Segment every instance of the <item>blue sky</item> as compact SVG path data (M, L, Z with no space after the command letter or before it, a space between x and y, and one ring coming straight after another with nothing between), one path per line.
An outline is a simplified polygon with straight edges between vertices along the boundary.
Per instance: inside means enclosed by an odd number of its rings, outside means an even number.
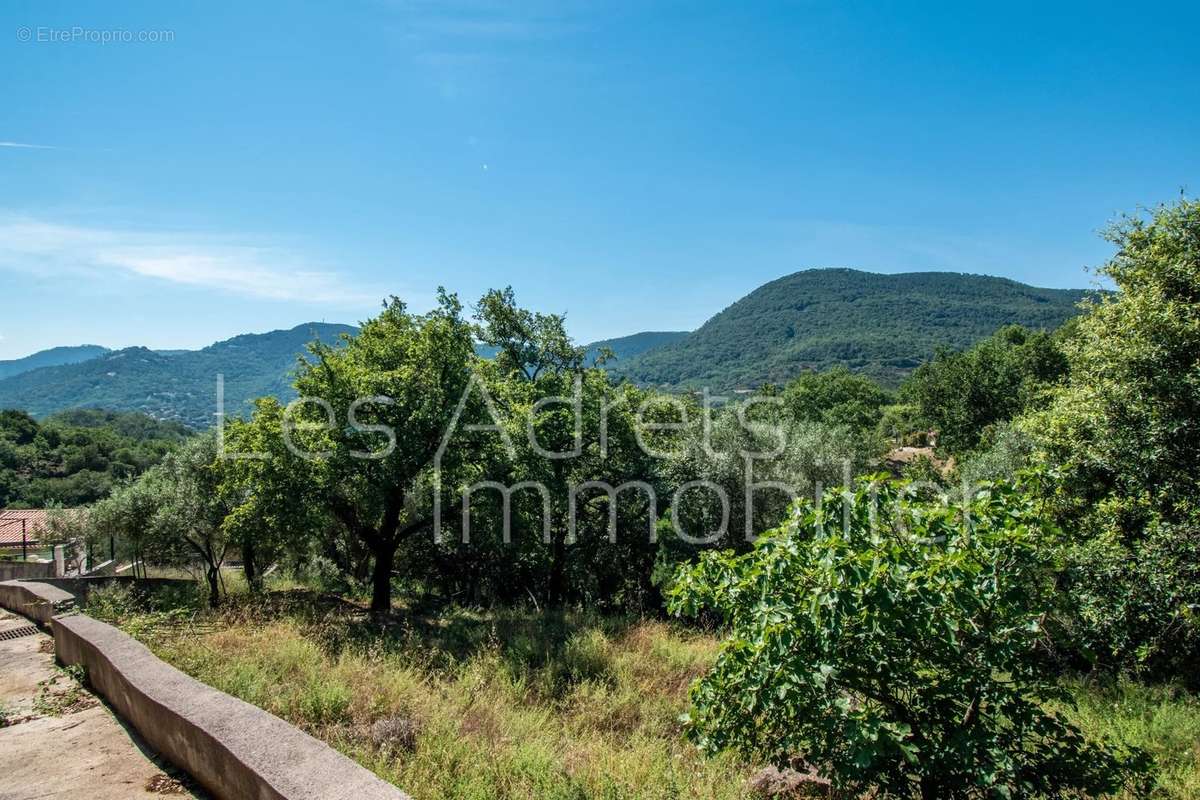
M1200 4L1106 5L881 3L427 2L267 3L9 2L0 15L0 359L63 343L197 347L238 333L288 327L308 320L357 321L392 292L425 309L440 283L471 301L489 287L513 284L523 305L567 313L571 330L581 341L651 329L689 329L767 280L810 266L849 266L876 271L949 270L1003 275L1042 286L1085 286L1110 249L1096 234L1118 212L1171 199L1200 183ZM170 40L91 43L106 30Z

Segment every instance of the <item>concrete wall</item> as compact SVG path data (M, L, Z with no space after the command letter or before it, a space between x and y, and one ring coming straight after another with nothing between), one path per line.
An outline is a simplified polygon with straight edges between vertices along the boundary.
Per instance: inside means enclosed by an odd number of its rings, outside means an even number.
M6 581L20 579L35 579L55 576L55 565L52 561L48 562L37 562L15 561L0 558L0 581Z
M71 613L77 598L68 588L84 594L94 586L114 579L81 579L0 582L0 605L53 628L57 658L66 665L82 665L93 688L163 756L192 776L219 800L409 800L408 796L333 749L273 715L197 681L155 657L148 649L116 628L82 614Z
M118 629L80 613L53 620L57 657L65 664L84 665L89 682L148 743L222 800L408 800L405 794L331 748L275 716L199 682L158 659L148 649Z
M115 583L133 585L151 591L158 587L171 586L185 587L194 585L194 581L173 579L135 579L131 576L101 576L77 578L46 578L38 580L12 580L0 582L0 607L7 608L32 619L46 627L52 617L83 605L91 591L97 588Z
M75 596L60 588L36 581L0 581L0 606L16 612L32 619L45 627L55 615L69 611L74 607Z
M149 592L164 587L196 587L195 581L184 579L152 578L136 578L132 576L88 575L81 577L49 578L41 579L39 582L61 589L73 595L78 606L83 606L87 601L88 595L95 589L115 584L130 586Z

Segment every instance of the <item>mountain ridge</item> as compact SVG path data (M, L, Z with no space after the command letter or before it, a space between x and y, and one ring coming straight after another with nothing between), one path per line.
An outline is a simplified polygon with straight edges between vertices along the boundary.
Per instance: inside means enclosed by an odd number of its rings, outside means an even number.
M611 350L614 358L609 364L634 358L648 351L680 339L690 334L690 331L644 331L638 333L596 341L586 345L585 362L592 363L599 355L600 349L606 347Z
M585 344L589 364L604 346L613 350L615 358L604 365L613 377L669 390L688 390L706 386L721 391L784 382L805 371L843 365L892 387L938 348L964 349L1010 323L1048 330L1074 315L1087 290L1044 289L993 276L935 272L881 274L840 268L799 271L766 283L713 315L697 331L647 331ZM225 414L244 414L257 396L273 395L285 401L295 397L290 374L314 334L327 343L358 330L354 325L309 322L284 330L234 336L194 351L157 351L142 347L108 350L91 359L39 367L0 378L0 407L20 408L40 417L76 407L140 412L200 428L213 424L216 410L216 374L224 375ZM488 358L487 347L476 351Z
M139 345L107 352L87 361L36 368L0 380L0 408L20 408L39 418L72 408L100 408L119 411L139 411L159 419L176 420L198 429L212 424L216 411L216 375L222 374L226 415L246 412L254 398L270 394L286 399L294 397L289 375L308 343L315 338L333 344L341 334L358 331L354 326L329 323L304 323L295 327L258 334L241 334L194 351L161 353Z
M803 371L845 366L892 387L940 347L963 349L1009 323L1034 328L1054 328L1078 312L1077 304L1089 293L1085 290L1038 288L1002 277L945 272L873 273L841 268L802 270L768 282L723 309L686 337L647 351L623 364L615 364L611 371L636 383L671 389L691 389L707 386L720 390L787 381Z
M9 377L43 367L77 363L91 359L111 351L107 347L91 344L55 347L39 351L20 358L0 361L0 379Z

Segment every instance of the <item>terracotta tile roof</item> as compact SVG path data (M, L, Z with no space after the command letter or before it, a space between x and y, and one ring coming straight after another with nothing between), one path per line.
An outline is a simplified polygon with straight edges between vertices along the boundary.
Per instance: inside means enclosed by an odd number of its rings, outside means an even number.
M19 547L22 542L22 536L23 528L27 539L31 543L36 542L42 529L46 526L49 512L45 509L6 509L0 511L0 547Z

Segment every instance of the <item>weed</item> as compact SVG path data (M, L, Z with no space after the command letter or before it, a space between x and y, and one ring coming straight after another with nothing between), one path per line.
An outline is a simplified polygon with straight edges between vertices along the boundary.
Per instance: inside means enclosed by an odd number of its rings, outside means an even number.
M54 674L38 683L39 691L33 702L33 710L35 714L55 717L78 712L94 706L98 703L83 687L86 677L85 671L78 664L61 668Z

